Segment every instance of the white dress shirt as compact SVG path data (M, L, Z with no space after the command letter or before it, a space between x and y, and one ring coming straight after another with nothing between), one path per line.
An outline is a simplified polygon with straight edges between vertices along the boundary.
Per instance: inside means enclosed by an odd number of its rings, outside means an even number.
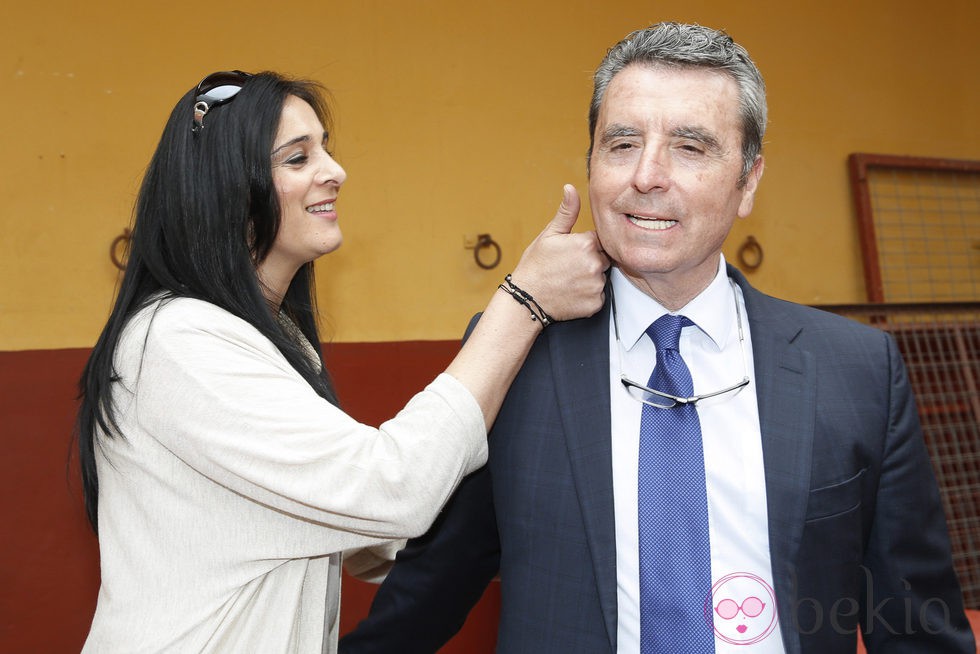
M736 605L758 615L748 617L741 609L728 619L714 612L716 654L775 654L784 652L772 587L765 480L751 341L741 290L728 279L723 256L716 277L706 289L676 313L687 317L696 325L682 329L679 350L691 372L695 394L709 393L732 386L747 375L752 381L742 389L697 403L704 449L713 584L711 606L725 609ZM618 652L622 654L640 652L640 633L637 478L639 437L642 403L629 395L621 381L621 375L646 386L656 361L655 346L644 330L667 310L637 288L615 267L611 272L615 306L609 329L612 451L617 552ZM744 343L740 344L738 321L740 313ZM749 596L761 599L763 608L756 602L744 603Z

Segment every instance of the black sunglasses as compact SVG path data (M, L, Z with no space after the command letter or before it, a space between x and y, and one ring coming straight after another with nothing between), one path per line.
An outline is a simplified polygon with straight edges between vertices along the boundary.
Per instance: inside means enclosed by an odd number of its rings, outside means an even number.
M231 101L238 93L245 82L252 75L241 70L215 72L205 77L197 87L197 94L195 98L192 132L196 134L203 128L203 118L211 109Z

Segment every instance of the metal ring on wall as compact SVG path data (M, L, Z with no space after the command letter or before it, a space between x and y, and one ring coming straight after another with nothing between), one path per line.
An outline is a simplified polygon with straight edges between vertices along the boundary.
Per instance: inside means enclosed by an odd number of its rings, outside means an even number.
M500 246L493 240L490 234L479 234L474 249L474 258L477 265L481 268L489 270L496 267L500 262L502 254ZM489 262L484 262L481 258L481 249L491 249L495 250L494 258Z
M740 247L737 252L738 259L741 267L746 270L751 271L755 270L761 266L764 257L764 253L760 243L750 234Z
M125 228L122 234L116 237L111 243L109 252L112 263L120 270L125 270L126 262L118 255L117 251L120 244L124 244L123 252L125 253L128 248L128 244L131 236L131 231L129 228Z

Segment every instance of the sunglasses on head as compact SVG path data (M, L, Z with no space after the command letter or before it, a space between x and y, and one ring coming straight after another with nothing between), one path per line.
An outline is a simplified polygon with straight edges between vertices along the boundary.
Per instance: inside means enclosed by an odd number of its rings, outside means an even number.
M205 77L197 87L197 94L195 98L192 132L196 134L202 129L204 116L213 108L231 101L238 93L245 82L252 75L241 70L215 72Z

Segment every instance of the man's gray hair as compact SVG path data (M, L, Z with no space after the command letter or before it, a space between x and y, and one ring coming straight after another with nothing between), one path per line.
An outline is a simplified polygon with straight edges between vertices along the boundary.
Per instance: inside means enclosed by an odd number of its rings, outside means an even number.
M594 74L594 90L589 113L590 144L588 154L590 160L594 145L595 131L599 112L607 87L617 74L632 64L673 67L694 67L720 71L731 76L738 86L742 131L743 182L745 180L762 148L767 118L765 85L760 72L743 47L737 44L725 32L692 24L665 22L632 33L609 50Z

